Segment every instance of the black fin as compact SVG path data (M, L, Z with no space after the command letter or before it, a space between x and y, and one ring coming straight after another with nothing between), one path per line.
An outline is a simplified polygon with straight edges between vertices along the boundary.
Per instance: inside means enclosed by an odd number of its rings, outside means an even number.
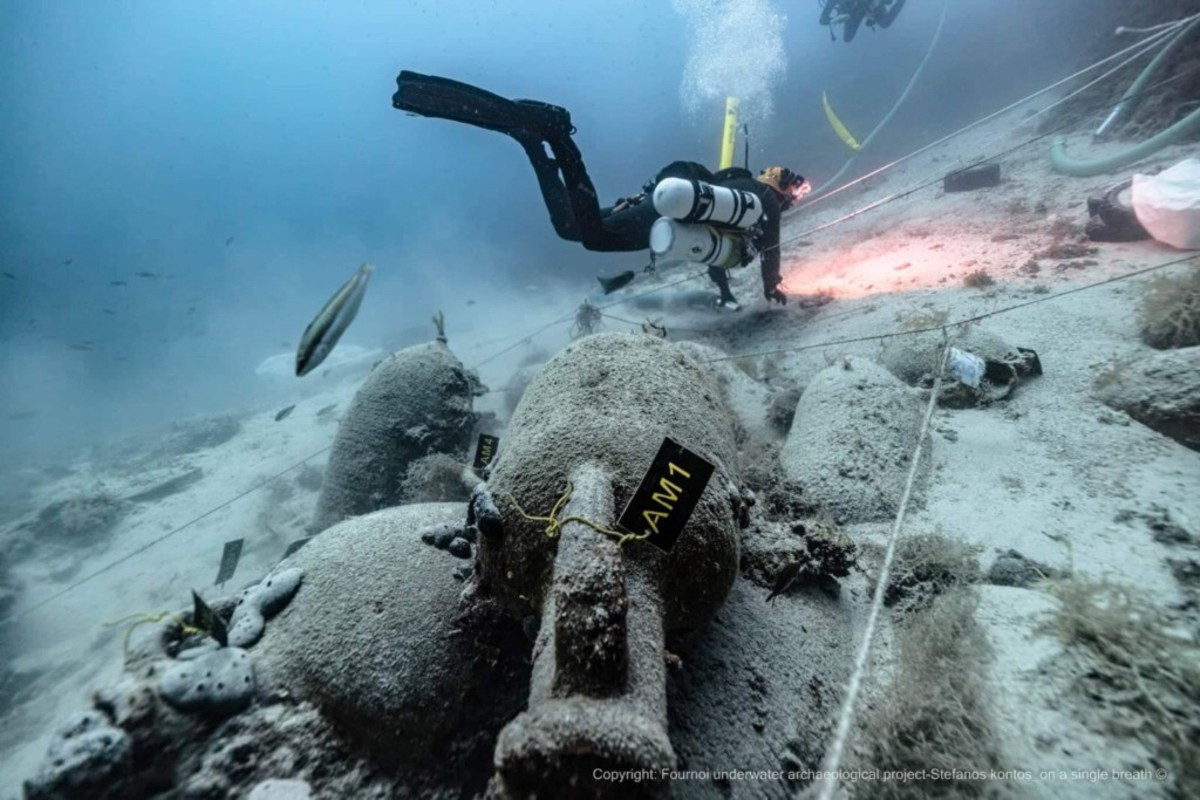
M391 99L395 108L422 116L446 119L525 138L542 138L571 130L569 113L559 107L530 100L514 101L465 83L437 76L425 75L405 70L396 78L398 89Z
M635 278L635 274L631 269L612 278L596 277L606 295L611 293L629 284Z

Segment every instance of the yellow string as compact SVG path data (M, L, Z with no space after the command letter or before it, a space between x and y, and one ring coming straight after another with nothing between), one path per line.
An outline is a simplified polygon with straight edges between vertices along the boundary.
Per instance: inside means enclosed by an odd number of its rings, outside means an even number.
M129 645L132 633L139 625L147 623L158 623L169 617L173 619L180 627L184 635L201 634L208 634L205 630L189 625L177 614L169 611L164 611L157 614L153 614L146 612L140 612L132 614L112 622L105 623L105 627L113 627L131 622L123 638L123 655L128 661L129 653Z
M616 539L618 546L622 546L627 542L633 540L641 540L647 538L650 534L623 533L602 527L583 517L575 515L569 516L560 520L556 516L569 499L573 491L573 483L568 480L566 492L557 500L548 516L537 516L526 513L510 492L506 497L520 515L527 520L547 523L544 533L549 538L554 538L559 535L562 527L566 524L572 522L578 522L598 532Z

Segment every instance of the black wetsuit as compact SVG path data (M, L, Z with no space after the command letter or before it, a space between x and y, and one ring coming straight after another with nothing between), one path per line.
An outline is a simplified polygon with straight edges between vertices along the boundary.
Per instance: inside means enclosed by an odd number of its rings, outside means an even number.
M617 206L601 207L579 150L569 136L551 136L546 141L554 157L547 154L542 140L520 139L532 164L555 231L563 239L580 242L586 249L604 252L644 250L649 247L650 228L660 216L651 199L654 187L664 178L673 177L702 181L755 194L762 201L763 215L751 241L760 256L764 295L770 297L780 282L779 234L782 206L778 192L753 178L749 171L735 167L713 173L697 162L677 161L665 166L645 188L641 201L633 204L626 201ZM720 289L722 301L734 301L725 268L709 267L708 274Z
M602 208L580 152L570 135L575 132L566 109L537 101L508 99L471 85L441 77L402 71L397 79L398 90L393 96L393 106L406 112L453 120L509 134L523 146L532 164L554 228L561 238L580 242L586 249L604 252L647 250L651 228L659 216L650 197L654 185L667 176L694 179L755 193L762 201L764 212L751 242L761 257L764 296L782 303L785 297L776 289L780 281L778 241L782 196L741 168L730 168L714 175L699 163L675 161L658 173L641 202ZM722 300L733 301L726 270L709 267L709 275L720 288Z

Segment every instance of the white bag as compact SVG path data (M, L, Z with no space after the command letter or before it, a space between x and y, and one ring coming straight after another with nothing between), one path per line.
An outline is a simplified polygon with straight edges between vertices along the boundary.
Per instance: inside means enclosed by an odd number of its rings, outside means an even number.
M1191 157L1154 176L1133 174L1131 200L1137 219L1153 238L1179 249L1188 250L1200 250L1200 160Z

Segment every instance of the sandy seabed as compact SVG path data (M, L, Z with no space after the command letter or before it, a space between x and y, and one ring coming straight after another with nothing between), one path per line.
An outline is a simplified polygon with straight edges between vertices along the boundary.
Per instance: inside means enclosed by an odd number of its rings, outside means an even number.
M982 569L1010 549L1050 569L1135 588L1196 635L1195 596L1174 577L1169 561L1196 557L1194 546L1155 540L1150 520L1169 519L1196 540L1200 525L1200 455L1098 403L1091 388L1098 374L1113 361L1150 355L1136 332L1136 310L1146 276L1115 282L1059 298L1055 294L1187 255L1151 240L1126 244L1081 243L1095 252L1053 250L1057 244L1080 241L1086 198L1121 176L1078 179L1052 173L1043 141L1003 157L1000 187L946 195L938 183L821 231L807 232L888 195L900 193L1034 136L1019 110L788 218L783 229L784 288L794 300L784 308L766 306L754 267L736 274L733 290L745 303L738 313L611 306L601 321L606 330L631 330L649 315L675 339L699 340L753 360L757 374L774 384L801 387L821 369L847 356L876 357L883 342L848 340L987 314L986 329L1039 355L1045 374L1021 383L1012 397L988 407L935 411L930 432L932 471L924 502L911 510L904 531L936 532L979 548ZM90 692L118 677L123 633L104 624L131 614L183 608L193 587L211 591L223 543L246 540L237 573L226 589L238 589L275 566L288 543L303 537L316 501L316 487L293 470L248 495L243 492L304 459L318 469L359 381L357 376L317 394L282 391L273 406L239 414L240 432L220 445L184 453L96 451L69 464L65 475L41 477L31 488L35 508L82 496L127 497L199 468L201 476L177 494L130 506L103 540L84 546L50 548L12 567L22 589L4 650L11 669L26 677L0 730L0 782L6 798L20 796L20 782L35 771L60 718L87 705ZM1101 735L1077 710L1087 704L1055 668L1065 645L1040 628L1059 601L1048 590L982 584L976 616L993 651L986 675L1010 786L1023 796L1086 797L1162 796L1162 785L1135 739ZM544 303L536 314L498 309L486 328L456 329L455 309L446 309L451 348L493 388L504 387L533 347L553 352L565 343L576 298L561 296ZM1173 164L1197 151L1180 145L1161 152L1132 171ZM888 524L855 526L853 534L860 543L885 544ZM680 280L683 270L635 281L627 296ZM556 317L567 319L497 358L489 357ZM42 605L44 600L139 548L147 549ZM665 296L712 288L701 278L661 290ZM505 415L503 392L482 398L478 407ZM968 288L965 276L984 270L993 283ZM294 412L277 422L276 411L295 401ZM1046 301L1005 312L1005 308L1034 299ZM1091 148L1080 136L1072 149ZM5 522L10 530L30 518Z

